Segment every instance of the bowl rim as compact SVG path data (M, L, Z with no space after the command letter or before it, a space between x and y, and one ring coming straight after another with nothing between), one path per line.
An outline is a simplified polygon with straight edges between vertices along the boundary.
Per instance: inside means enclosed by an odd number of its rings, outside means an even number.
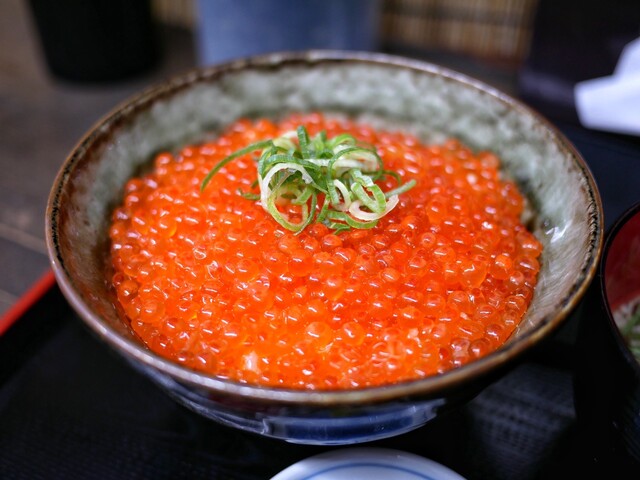
M277 52L254 56L205 67L195 68L145 89L120 103L92 126L77 143L63 163L54 181L47 203L45 222L45 237L51 265L61 291L81 319L100 339L125 356L185 384L210 390L220 395L242 398L246 400L315 406L347 405L357 403L376 403L413 396L429 399L465 383L465 380L485 376L521 357L562 324L584 295L595 274L603 246L603 205L597 186L588 165L574 146L555 126L535 110L498 89L460 72L422 60L383 53L330 50L310 50L301 52ZM128 115L134 115L159 98L171 96L192 85L211 82L227 74L245 70L268 70L290 65L306 64L310 66L326 63L346 63L398 68L446 78L489 96L521 114L531 117L545 130L572 159L584 178L591 203L595 208L589 220L601 228L590 229L589 257L566 296L558 302L559 308L554 314L545 316L533 329L516 342L508 342L486 356L440 374L393 384L344 390L309 390L262 386L236 382L186 368L160 356L143 346L119 335L94 312L75 289L73 279L66 269L57 242L57 218L61 194L70 177L72 167L94 142L98 141Z

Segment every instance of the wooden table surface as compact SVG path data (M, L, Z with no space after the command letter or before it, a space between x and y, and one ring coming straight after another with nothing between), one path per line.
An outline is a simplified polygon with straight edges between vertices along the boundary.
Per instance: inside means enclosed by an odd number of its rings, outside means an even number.
M3 0L0 6L0 315L8 309L49 267L44 238L44 217L47 198L58 169L75 144L92 125L121 101L150 85L196 65L191 36L186 30L162 29L163 61L152 73L127 81L97 85L68 83L54 78L47 71L28 3L20 0Z

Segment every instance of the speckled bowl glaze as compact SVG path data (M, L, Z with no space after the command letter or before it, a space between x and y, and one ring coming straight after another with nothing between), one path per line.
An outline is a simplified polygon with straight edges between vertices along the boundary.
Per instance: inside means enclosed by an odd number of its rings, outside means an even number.
M602 246L602 205L594 180L579 153L551 124L517 101L496 90L464 75L424 62L385 55L318 51L295 54L273 54L194 71L145 91L114 110L86 134L62 166L51 191L46 218L46 236L52 265L61 289L86 325L100 338L179 401L208 418L254 432L299 443L346 444L392 436L419 427L444 410L469 399L560 326L582 296L594 274ZM148 350L116 311L108 277L108 228L110 211L122 198L124 184L158 152L198 140L217 132L240 117L277 117L292 111L318 111L340 114L367 121L375 127L411 131L430 143L454 136L476 150L491 149L501 157L506 174L515 179L529 200L533 215L527 222L544 245L539 280L529 312L504 347L479 360L438 376L386 386L344 391L306 391L269 388L231 382L193 371L171 362Z

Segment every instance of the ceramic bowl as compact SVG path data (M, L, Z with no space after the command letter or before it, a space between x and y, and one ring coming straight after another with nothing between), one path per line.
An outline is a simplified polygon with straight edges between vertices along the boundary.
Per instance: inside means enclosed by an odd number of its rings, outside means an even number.
M446 409L470 399L562 324L584 293L593 276L602 245L602 205L595 183L581 155L551 124L524 105L497 90L464 75L425 62L379 54L315 51L292 54L271 54L194 71L143 92L115 109L85 135L63 164L52 188L47 210L46 235L51 262L62 291L81 318L98 337L183 404L209 418L253 432L300 443L347 444L391 436L417 428ZM116 310L107 275L108 228L110 212L122 197L124 184L159 151L198 141L206 134L216 133L240 117L274 117L291 112L319 111L342 114L365 121L378 128L407 129L429 143L455 136L475 150L491 149L501 157L506 174L515 179L531 204L533 215L528 224L544 245L539 281L528 313L506 344L494 353L464 366L433 377L386 386L343 391L307 391L272 388L236 383L193 371L158 356L145 347Z
M630 342L624 326L640 306L640 202L631 207L614 222L607 233L602 258L596 276L587 293L581 310L578 340L578 360L574 384L575 404L578 419L593 440L594 455L625 455L640 464L640 352L634 353L630 347L637 346L638 342Z

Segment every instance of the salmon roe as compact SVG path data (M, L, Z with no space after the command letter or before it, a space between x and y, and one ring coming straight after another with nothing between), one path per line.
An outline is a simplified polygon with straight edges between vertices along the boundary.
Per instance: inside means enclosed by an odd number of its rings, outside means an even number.
M440 145L424 145L409 134L377 131L369 126L318 114L294 115L279 122L240 120L215 141L156 156L152 173L127 182L123 204L114 211L110 229L113 284L121 308L135 332L151 350L180 364L221 377L251 384L311 389L341 389L380 385L442 373L490 353L508 338L528 308L537 279L542 244L520 222L524 201L515 184L500 178L498 158L486 152L476 154L454 139ZM400 196L400 203L371 230L355 229L337 235L322 224L312 224L297 236L282 227L256 202L239 197L238 190L249 191L257 175L252 156L237 158L214 176L205 191L199 191L202 179L217 162L246 145L293 130L302 123L312 135L324 129L329 137L345 132L377 147L386 169L397 171L404 181L415 179L418 185ZM379 182L384 192L397 186L393 177Z

